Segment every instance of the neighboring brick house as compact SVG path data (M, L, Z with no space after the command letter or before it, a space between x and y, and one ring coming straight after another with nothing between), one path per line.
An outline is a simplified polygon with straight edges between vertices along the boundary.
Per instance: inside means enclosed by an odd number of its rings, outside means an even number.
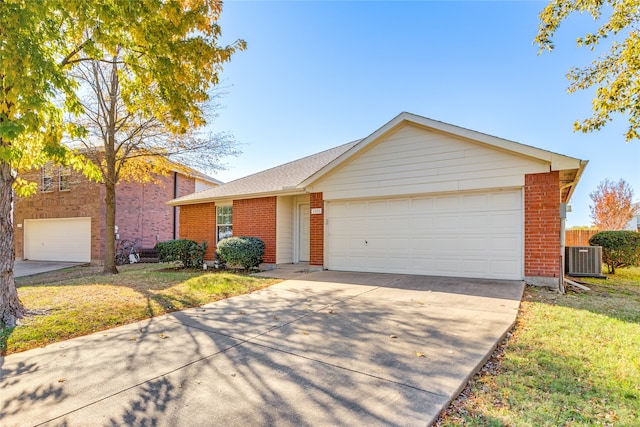
M37 192L29 197L16 197L13 210L14 224L15 252L16 259L89 262L98 263L102 262L104 252L105 220L105 186L89 180L80 173L61 167L49 165L39 170L30 172L21 177L38 184ZM177 238L179 234L179 211L165 203L174 198L218 185L219 181L194 171L188 174L173 172L166 176L157 176L157 183L120 182L116 188L116 225L120 239L137 240L141 247L153 247L156 242Z
M200 192L175 199L169 204L180 207L180 237L209 242L208 258L213 259L216 241L231 234L257 236L266 242L265 264L309 262L311 266L333 270L418 274L461 277L525 280L533 284L557 286L562 272L562 242L560 237L564 230L561 206L569 201L587 162L407 113L402 113L365 138Z

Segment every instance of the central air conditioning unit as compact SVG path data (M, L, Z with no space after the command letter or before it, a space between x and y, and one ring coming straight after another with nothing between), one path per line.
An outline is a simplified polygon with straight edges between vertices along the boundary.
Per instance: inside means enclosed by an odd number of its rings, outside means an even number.
M602 273L602 246L576 246L574 247L565 247L565 272L568 276L579 277L586 277L607 278Z

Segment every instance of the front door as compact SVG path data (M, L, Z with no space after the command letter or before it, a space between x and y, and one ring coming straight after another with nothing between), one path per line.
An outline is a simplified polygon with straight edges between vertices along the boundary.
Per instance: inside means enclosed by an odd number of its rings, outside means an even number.
M298 262L308 262L310 259L310 204L300 204L298 207Z

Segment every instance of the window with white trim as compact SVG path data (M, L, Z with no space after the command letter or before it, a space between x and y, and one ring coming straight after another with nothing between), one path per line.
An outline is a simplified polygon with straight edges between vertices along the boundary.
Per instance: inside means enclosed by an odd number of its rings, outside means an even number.
M42 167L41 191L42 192L52 192L54 189L55 169L52 164L48 164Z
M233 235L232 230L232 205L227 205L225 206L216 206L216 242L218 242Z
M59 170L59 191L68 191L70 190L71 182L71 168L69 167L60 167Z

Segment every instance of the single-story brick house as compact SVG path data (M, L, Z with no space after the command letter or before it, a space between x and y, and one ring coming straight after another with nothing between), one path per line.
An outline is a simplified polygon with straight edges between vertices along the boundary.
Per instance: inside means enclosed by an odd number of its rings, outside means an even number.
M50 165L22 175L24 179L38 183L37 192L31 196L15 198L13 211L14 223L14 248L16 259L86 262L101 263L104 255L105 217L105 188L103 184L91 181L80 173L67 168ZM141 247L153 247L156 242L176 238L179 232L179 211L175 208L167 206L166 202L174 198L221 184L221 182L194 170L187 172L173 172L166 176L156 176L156 183L119 182L116 188L116 223L119 239L138 240Z
M464 277L525 280L535 284L558 286L562 262L561 235L564 231L563 206L569 201L587 162L408 113L402 113L367 137L200 192L177 198L168 204L180 207L180 237L209 242L207 258L213 259L216 241L229 235L261 237L266 244L265 264L308 262L312 266L333 270L400 273Z

